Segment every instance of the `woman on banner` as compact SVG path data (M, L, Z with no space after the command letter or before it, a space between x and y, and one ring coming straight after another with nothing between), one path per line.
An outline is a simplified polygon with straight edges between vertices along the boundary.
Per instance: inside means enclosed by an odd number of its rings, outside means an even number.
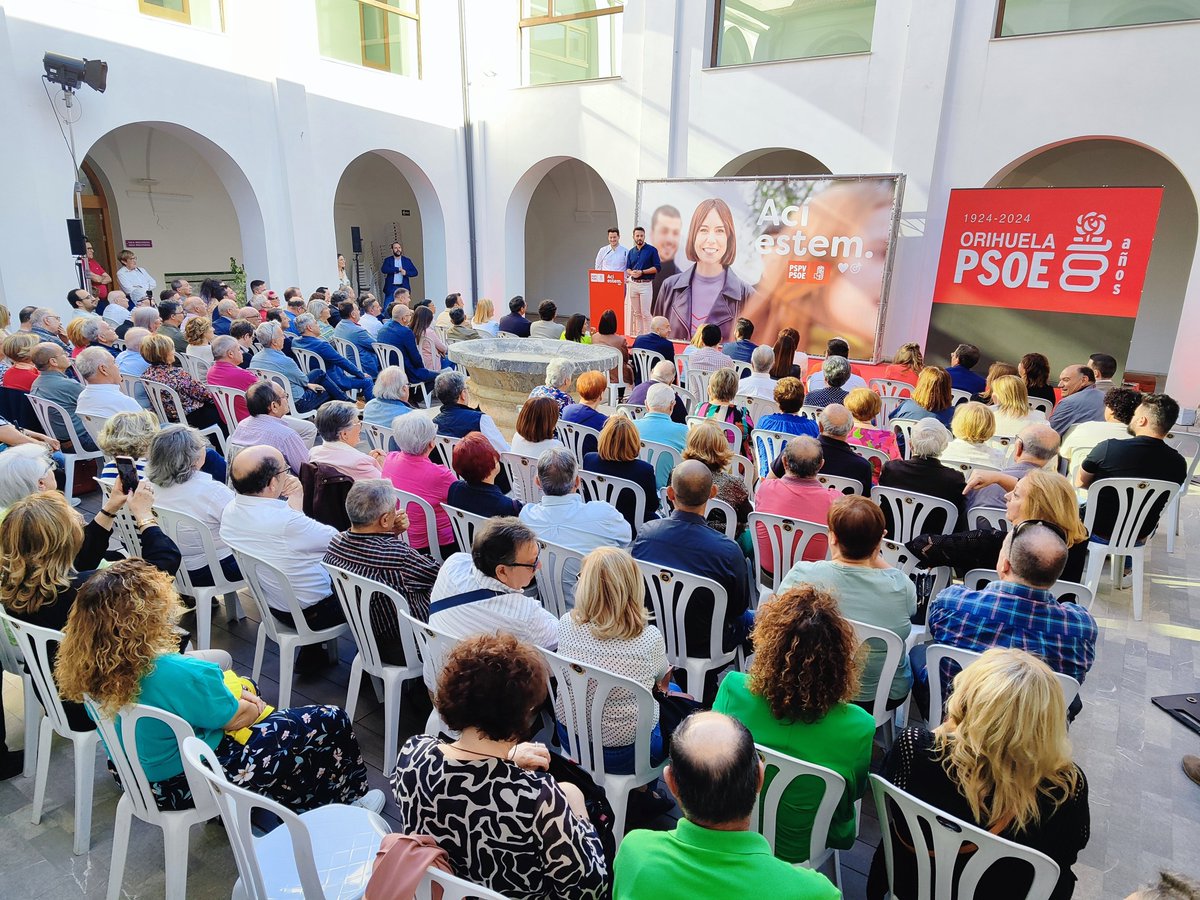
M822 353L828 339L840 334L850 343L850 358L872 359L881 312L881 295L887 263L896 186L893 180L870 180L835 182L811 195L807 225L782 225L773 235L776 243L793 242L802 230L809 242L817 235L827 238L833 248L833 238L861 238L862 254L843 257L763 253L763 275L742 314L753 322L757 333L774 334L784 327L794 327L800 334L799 349L811 353ZM806 280L789 280L789 263L794 259L808 264Z
M694 266L667 279L652 304L652 316L664 316L670 323L670 339L686 341L700 325L713 324L721 328L721 341L729 340L734 320L741 315L743 307L754 292L754 286L745 283L730 268L736 256L736 236L732 213L727 203L718 197L702 200L693 213L685 251Z

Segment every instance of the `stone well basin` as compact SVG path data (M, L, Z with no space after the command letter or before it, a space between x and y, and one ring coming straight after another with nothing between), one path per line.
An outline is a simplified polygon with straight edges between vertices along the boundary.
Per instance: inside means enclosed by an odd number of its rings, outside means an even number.
M449 345L448 357L467 372L471 396L484 412L494 419L500 431L508 438L515 430L517 412L535 386L544 384L546 369L551 360L558 358L567 360L572 382L581 373L594 370L608 372L619 362L620 354L615 349L599 345L594 346L567 341L530 338L496 338L457 342Z

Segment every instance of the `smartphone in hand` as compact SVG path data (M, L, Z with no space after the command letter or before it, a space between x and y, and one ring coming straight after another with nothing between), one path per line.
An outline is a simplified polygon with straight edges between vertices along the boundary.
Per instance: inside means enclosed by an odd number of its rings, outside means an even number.
M115 461L122 492L126 494L132 493L136 490L139 479L135 460L129 456L116 456Z

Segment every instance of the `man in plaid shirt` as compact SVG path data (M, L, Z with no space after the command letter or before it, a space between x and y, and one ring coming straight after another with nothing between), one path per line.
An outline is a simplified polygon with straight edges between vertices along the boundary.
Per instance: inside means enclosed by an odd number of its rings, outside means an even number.
M1059 527L1037 519L1019 523L1002 544L997 565L998 579L975 591L956 584L941 591L930 605L927 620L931 641L981 653L993 647L1019 648L1038 656L1057 672L1067 674L1082 683L1095 658L1097 626L1089 611L1074 603L1057 601L1048 589L1058 580L1067 559L1067 545ZM924 711L928 706L928 688L924 646L917 646L912 653L913 672L918 674L913 693ZM943 686L950 685L956 666L945 661L941 674ZM1082 707L1077 698L1072 705L1072 716Z

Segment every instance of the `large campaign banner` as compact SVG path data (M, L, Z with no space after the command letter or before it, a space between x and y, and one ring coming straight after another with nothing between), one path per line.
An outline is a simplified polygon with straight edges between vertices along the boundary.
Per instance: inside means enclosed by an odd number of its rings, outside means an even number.
M1162 187L956 189L951 192L933 299L929 353L944 357L959 340L978 344L990 358L1017 359L1032 348L1050 355L1052 364L1064 365L1086 359L1090 352L1105 351L1122 358L1126 355L1150 260L1162 196Z
M904 175L886 175L654 180L638 182L637 222L647 229L647 241L657 248L663 265L654 281L651 313L669 319L672 340L689 341L699 327L711 323L720 326L724 340L732 339L733 324L741 316L756 324L755 341L773 343L782 329L795 329L799 351L823 353L829 337L845 337L856 360L871 362L879 360L889 281L902 200Z

